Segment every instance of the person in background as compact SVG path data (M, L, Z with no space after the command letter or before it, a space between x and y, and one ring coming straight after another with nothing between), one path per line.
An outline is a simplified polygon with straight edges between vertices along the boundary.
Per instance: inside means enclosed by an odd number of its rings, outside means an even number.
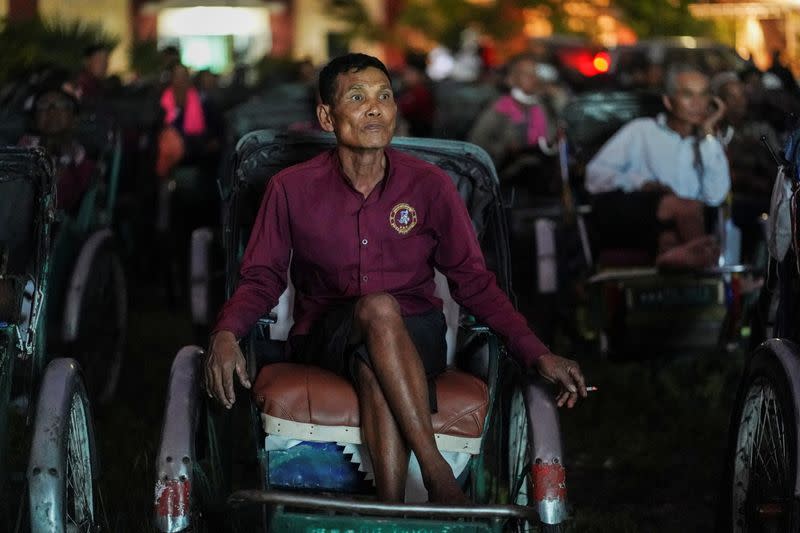
M506 82L510 91L495 101L478 117L469 134L468 140L484 148L492 158L501 180L510 183L524 184L532 194L552 194L554 181L545 176L541 169L544 162L541 150L542 144L555 137L556 129L555 121L543 98L545 84L540 77L541 72L532 56L527 54L513 57L507 65Z
M411 55L407 58L406 66L402 69L402 90L397 99L397 104L401 115L408 124L409 135L416 137L431 137L435 110L434 96L429 81L425 73L425 61L423 56Z
M755 245L760 236L760 216L768 212L772 187L777 171L777 165L761 141L762 136L777 154L780 145L776 132L767 122L756 118L750 113L749 103L744 84L735 72L729 71L716 74L711 81L711 91L725 103L725 113L718 126L718 136L725 148L730 165L731 181L731 188L733 195L732 214L734 222L742 231L742 245L743 259L746 263L751 259Z
M80 105L77 90L66 82L52 81L47 83L36 92L30 102L31 120L29 130L19 141L17 145L28 148L43 147L54 163L56 176L56 193L57 208L73 214L78 210L82 199L97 169L97 164L88 156L84 147L77 139L75 133Z
M109 62L110 49L104 44L95 44L87 47L84 51L83 64L82 68L77 77L76 83L81 99L83 105L92 107L102 99L104 95Z
M593 211L591 219L600 249L617 248L636 248L646 251L658 266L677 268L701 268L714 265L719 257L719 246L706 231L704 206L719 206L727 197L730 187L728 161L722 144L717 137L717 127L726 111L725 104L717 97L712 97L708 77L693 66L677 64L668 72L663 99L666 112L655 118L638 118L628 123L612 136L588 164L586 170L586 189L592 196Z
M156 170L158 175L163 178L167 176L172 168L180 162L191 163L207 152L207 143L214 141L208 137L208 123L200 93L193 85L188 69L183 64L175 64L172 69L170 85L161 93L160 105L164 115L163 128L159 138L159 151Z

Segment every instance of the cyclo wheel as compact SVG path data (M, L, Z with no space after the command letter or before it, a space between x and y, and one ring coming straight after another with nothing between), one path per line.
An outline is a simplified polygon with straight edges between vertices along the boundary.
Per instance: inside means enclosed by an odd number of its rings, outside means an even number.
M728 499L728 530L738 533L753 532L773 532L788 533L800 531L800 517L798 503L794 496L797 466L795 412L790 386L786 373L778 360L770 354L767 347L761 347L756 353L747 369L734 414L732 461Z
M89 260L82 263L83 251L77 263L72 278L65 318L73 317L71 322L78 325L72 327L72 353L79 360L84 371L86 386L92 399L97 402L103 404L111 400L116 392L122 365L127 325L127 290L123 267L109 240L105 240L93 253L89 253ZM87 241L85 248L90 248L91 242Z
M520 385L515 385L512 392L509 405L508 436L509 498L511 504L526 506L532 502L532 488L530 454L530 444L529 427L524 395ZM535 525L527 522L517 524L517 531L532 531L536 530Z
M93 428L89 401L80 374L77 363L71 359L62 358L52 361L46 369L39 395L30 458L28 466L30 523L32 533L63 531L69 533L94 532L100 526L99 510L96 504L98 496L96 489L97 463L95 454Z
M507 447L508 451L509 485L509 503L524 506L534 505L531 455L531 438L525 396L522 388L518 383L512 390L509 404L508 435ZM534 523L526 521L516 523L515 531L522 532L563 533L566 529L565 523L556 524Z

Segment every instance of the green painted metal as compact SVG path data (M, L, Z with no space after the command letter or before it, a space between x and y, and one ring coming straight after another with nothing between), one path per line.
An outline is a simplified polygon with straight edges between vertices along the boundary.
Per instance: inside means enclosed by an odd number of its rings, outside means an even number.
M501 520L487 521L453 521L395 518L386 518L355 516L314 514L287 512L281 508L273 513L270 525L270 531L305 533L484 533L499 532L503 530L503 524Z

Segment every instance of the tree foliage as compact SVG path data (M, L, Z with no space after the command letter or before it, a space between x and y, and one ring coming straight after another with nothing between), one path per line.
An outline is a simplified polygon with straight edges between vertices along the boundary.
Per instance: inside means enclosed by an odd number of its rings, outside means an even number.
M102 45L112 49L118 42L118 38L107 33L100 25L74 21L41 20L37 18L30 21L10 23L6 20L0 21L0 50L5 51L0 56L0 81L12 79L16 76L44 66L61 68L74 71L81 67L84 49L91 45Z
M644 2L640 0L613 0L613 5L618 8L623 19L634 31L641 38L661 36L688 35L702 36L711 34L714 25L706 21L696 19L690 14L688 6L692 3L688 0L653 0Z
M519 35L523 31L524 21L520 15L520 8L536 7L544 9L555 33L572 33L566 24L568 17L563 8L563 2L558 0L496 0L492 2L471 2L463 0L406 0L398 20L399 24L419 31L431 39L452 48L458 48L461 34L465 28L473 28L498 40L502 40ZM710 23L693 18L688 9L689 0L612 0L611 5L625 23L631 27L640 38L673 35L709 35L713 29ZM348 36L359 36L374 40L389 40L393 37L371 19L361 0L328 0L329 13L348 23Z

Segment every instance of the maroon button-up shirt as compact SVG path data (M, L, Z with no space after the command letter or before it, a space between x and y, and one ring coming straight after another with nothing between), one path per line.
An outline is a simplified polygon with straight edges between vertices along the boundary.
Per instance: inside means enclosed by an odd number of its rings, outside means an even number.
M436 166L387 147L387 177L365 198L351 186L343 173L335 149L277 173L268 185L243 258L238 288L220 312L214 331L229 330L238 338L246 334L255 322L275 306L286 286L289 262L296 291L293 334L304 334L331 306L372 293L385 292L395 297L404 315L412 315L443 307L441 300L434 296L434 267L448 277L452 298L499 334L513 354L527 365L548 351L497 285L494 274L487 270L468 212L450 177Z

